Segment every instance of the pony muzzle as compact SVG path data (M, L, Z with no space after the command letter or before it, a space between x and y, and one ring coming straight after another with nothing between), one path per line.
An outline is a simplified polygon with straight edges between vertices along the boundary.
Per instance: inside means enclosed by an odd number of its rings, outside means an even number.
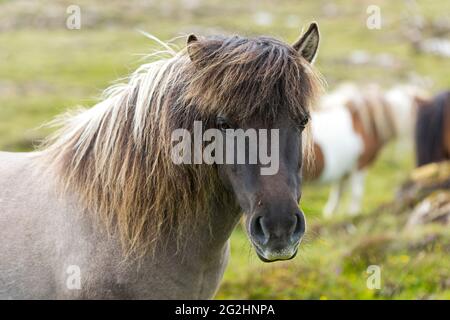
M252 243L259 258L264 262L271 262L283 260L289 260L295 257L297 253L299 245L306 229L305 219L303 214L299 209L296 212L288 214L258 215L254 215L250 220L249 227L249 235Z

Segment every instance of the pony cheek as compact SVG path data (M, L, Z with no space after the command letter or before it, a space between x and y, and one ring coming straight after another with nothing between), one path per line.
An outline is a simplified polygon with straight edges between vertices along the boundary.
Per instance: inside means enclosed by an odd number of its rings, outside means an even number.
M243 183L241 183L233 170L231 165L218 165L218 176L226 190L227 190L232 194L239 205L242 211L246 213L251 211L251 204L248 193L243 187Z
M253 211L252 209L252 205L247 192L246 191L239 188L235 188L237 189L234 189L234 194L237 201L241 209L244 214L248 215Z
M233 191L233 187L231 182L230 175L226 167L226 165L220 164L218 164L217 167L218 176L224 187L229 191Z

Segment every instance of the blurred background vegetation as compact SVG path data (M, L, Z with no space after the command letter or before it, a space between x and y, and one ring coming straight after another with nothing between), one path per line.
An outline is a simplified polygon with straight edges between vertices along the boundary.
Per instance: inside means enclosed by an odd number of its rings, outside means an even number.
M136 30L143 30L167 41L193 32L199 35L219 34L270 35L292 43L300 34L300 30L313 20L319 22L322 38L317 65L331 88L342 81L375 82L387 87L399 82L420 81L434 92L450 87L450 57L445 50L450 20L450 0L397 1L379 0L317 0L313 1L297 0L250 1L228 0L169 0L165 1L145 0L73 0L43 1L35 0L0 1L0 150L27 151L50 132L39 126L68 108L78 105L92 105L102 91L113 81L128 74L142 62L142 55L148 54L156 45ZM343 213L329 221L323 221L320 213L328 195L329 186L311 185L306 187L301 205L306 214L309 227L307 238L297 258L289 262L264 264L255 256L242 229L238 228L232 238L232 257L217 299L356 299L427 298L450 299L450 232L446 226L427 225L405 230L406 216L392 210L396 191L413 167L414 161L411 145L390 144L369 172L362 216L350 218ZM66 29L67 7L73 3L81 8L81 30ZM366 287L368 265L381 266L381 288L375 291ZM382 21L381 29L369 30L366 25L369 5L380 6ZM430 39L442 39L442 45L427 48ZM183 47L185 37L175 41Z

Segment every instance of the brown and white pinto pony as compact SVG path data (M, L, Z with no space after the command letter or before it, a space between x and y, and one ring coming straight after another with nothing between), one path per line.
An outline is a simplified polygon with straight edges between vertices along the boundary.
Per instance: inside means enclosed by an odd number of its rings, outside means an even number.
M432 99L419 103L418 116L416 122L415 138L416 150L416 160L419 167L430 163L443 161L450 159L450 91L446 91L437 95Z
M337 211L346 187L350 184L351 196L348 213L353 215L360 212L365 180L366 170L374 161L383 147L393 139L411 136L414 128L414 121L419 100L423 99L425 94L422 90L411 85L399 85L385 91L373 84L362 87L347 83L342 85L322 99L316 112L312 113L312 131L314 142L315 164L306 173L307 179L333 184L328 201L323 211L324 217L329 217Z

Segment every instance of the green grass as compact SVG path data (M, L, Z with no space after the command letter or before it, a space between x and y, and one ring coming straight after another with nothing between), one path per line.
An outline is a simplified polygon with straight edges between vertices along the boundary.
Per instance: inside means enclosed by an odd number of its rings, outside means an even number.
M155 3L148 7L140 7L138 2L112 1L107 7L98 1L78 0L87 23L80 31L64 29L65 7L70 1L63 0L58 2L43 1L40 10L29 12L9 1L0 1L0 21L14 21L18 26L0 33L0 150L30 150L33 144L48 134L48 129L36 128L68 108L80 104L89 106L108 84L132 71L140 62L138 54L148 53L156 46L135 30L142 29L166 40L192 32L199 34L236 33L249 35L262 34L272 35L293 42L299 35L300 29L312 20L319 21L322 39L317 66L331 86L342 81L378 82L385 86L407 80L409 75L414 73L433 79L433 90L450 87L450 60L431 56L414 54L405 39L403 32L408 14L403 1L301 1L287 0L263 2L230 0L225 2L214 0L192 9L184 7L181 1L166 1L164 5ZM232 238L232 257L217 298L266 299L335 299L350 298L355 299L450 298L449 231L439 226L425 226L407 234L403 228L407 216L394 214L390 208L376 210L380 205L394 200L395 192L413 166L412 151L400 151L393 145L389 145L368 174L363 214L355 219L341 215L324 222L320 213L328 195L328 186L306 185L301 206L306 214L309 228L307 237L296 260L284 263L262 264L251 249L243 229L238 228ZM353 66L343 63L355 50L362 50L371 54L388 53L401 64L398 69L389 69L373 66ZM450 12L450 1L418 1L418 8L426 18L438 17ZM366 7L372 4L378 4L382 11L383 26L381 30L369 30L365 27ZM368 290L366 269L370 264L380 265L382 272L381 290ZM51 10L57 13L57 19L47 26L35 25L36 17ZM271 25L258 24L254 16L261 12L272 16ZM326 14L332 3L336 3L335 14ZM89 15L95 15L94 23L89 20Z

